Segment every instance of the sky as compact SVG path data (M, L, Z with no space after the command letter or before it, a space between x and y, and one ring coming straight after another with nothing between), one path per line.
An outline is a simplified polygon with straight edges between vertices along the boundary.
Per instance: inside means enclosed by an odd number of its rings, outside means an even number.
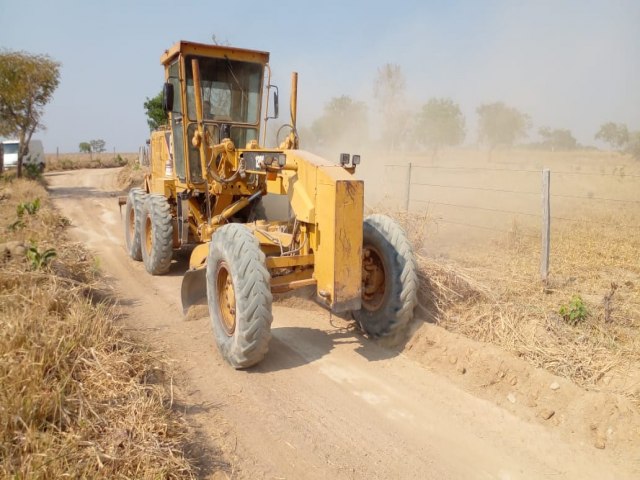
M368 103L371 116L377 112L372 97L377 69L387 63L399 64L406 78L408 104L415 112L432 97L449 97L459 104L467 119L467 144L477 141L475 109L481 104L500 100L530 115L533 125L529 140L535 140L538 127L568 128L582 144L595 144L594 135L604 121L624 122L633 130L640 130L640 0L482 0L310 1L228 1L102 0L0 0L0 48L48 55L61 63L61 82L42 120L47 129L33 136L42 139L47 152L76 152L80 142L98 138L105 140L109 151L134 152L150 136L142 103L160 91L164 76L159 60L162 52L181 39L211 44L213 35L219 43L271 52L272 83L279 85L281 117L287 114L291 71L298 71L298 124L305 127L322 114L323 106L333 97L345 95Z

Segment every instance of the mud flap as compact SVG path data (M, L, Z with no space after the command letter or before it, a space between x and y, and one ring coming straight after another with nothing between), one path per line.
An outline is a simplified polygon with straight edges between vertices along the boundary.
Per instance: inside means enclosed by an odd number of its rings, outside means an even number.
M205 266L196 269L188 270L184 275L181 288L181 296L183 311L185 315L189 309L193 305L199 304L206 305L207 303L206 274L206 268Z

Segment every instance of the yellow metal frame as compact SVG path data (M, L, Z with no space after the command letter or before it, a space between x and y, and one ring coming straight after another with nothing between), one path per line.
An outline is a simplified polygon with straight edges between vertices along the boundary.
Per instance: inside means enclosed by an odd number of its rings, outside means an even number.
M147 180L148 190L174 200L181 191L200 192L215 199L209 212L203 214L201 202L191 197L188 202L190 234L200 243L191 254L190 269L200 269L205 265L208 254L208 244L213 234L235 212L247 204L245 199L257 193L287 195L299 229L294 234L281 231L276 224L249 224L267 257L266 265L273 275L271 285L274 293L315 284L319 301L335 311L358 310L361 304L362 278L362 234L364 186L362 181L353 178L354 168L346 168L298 148L298 139L295 127L297 112L297 73L292 76L291 118L293 129L277 149L262 149L254 142L246 148L238 148L228 139L215 146L209 143L204 128L201 96L195 94L197 133L191 138L187 137L186 88L186 56L224 58L261 64L268 69L269 54L265 52L180 41L162 54L161 62L165 67L165 78L169 79L169 67L174 61L179 60L179 93L183 110L183 145L173 145L174 150L183 148L185 167L185 181L178 179L175 170L164 168L170 158L169 128L154 132L151 137L152 167L151 177ZM260 177L257 185L249 186L243 178L231 181L216 181L207 168L207 157L221 155L217 175L223 177L239 169L242 155L248 151L285 153L287 163L282 167L273 165L263 170L247 172ZM188 142L200 150L200 165L206 182L193 182L189 175ZM200 90L199 63L196 57L191 63L195 93Z

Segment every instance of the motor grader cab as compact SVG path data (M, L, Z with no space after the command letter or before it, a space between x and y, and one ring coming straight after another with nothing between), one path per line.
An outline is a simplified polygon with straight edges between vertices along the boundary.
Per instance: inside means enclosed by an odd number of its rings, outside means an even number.
M160 56L165 72L163 103L169 123L150 134L150 169L141 188L131 190L125 202L125 236L128 253L135 260L142 260L147 271L155 276L169 272L174 250L194 246L181 289L184 310L197 303L207 304L217 344L224 358L236 368L248 367L261 361L267 352L270 337L272 294L304 287L315 287L317 302L336 312L350 312L364 331L374 337L396 334L411 320L416 302L417 280L412 252L403 230L387 216L373 215L363 219L364 184L353 176L360 156L344 154L332 162L300 149L296 126L297 73L292 75L291 116L288 134L277 148L265 148L266 122L278 115L277 87L273 98L274 117L269 116L270 71L266 52L180 41ZM266 195L283 195L288 199L290 218L267 220L261 200Z

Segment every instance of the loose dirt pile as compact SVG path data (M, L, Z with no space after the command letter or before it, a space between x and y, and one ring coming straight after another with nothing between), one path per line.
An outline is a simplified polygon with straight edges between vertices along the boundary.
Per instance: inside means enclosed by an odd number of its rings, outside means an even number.
M480 396L491 399L526 418L563 427L564 431L583 437L594 446L638 453L640 446L640 267L636 259L640 247L640 229L622 227L633 224L627 214L605 219L622 225L617 229L602 228L598 222L586 222L555 230L552 240L553 249L549 281L544 286L539 277L539 242L516 227L512 233L459 257L458 261L428 256L428 240L423 233L431 218L396 214L410 236L417 254L422 284L418 317L426 323L418 322L404 349L407 354L430 368L436 369ZM580 315L572 319L567 312L576 298L580 298ZM514 356L505 356L500 350L505 350ZM541 369L531 371L530 364Z
M141 187L143 183L145 172L146 174L147 169L141 166L137 161L133 161L124 166L118 173L117 178L117 186L121 189L127 191L134 187Z
M640 266L637 261L637 253L640 249L640 228L604 228L591 221L555 230L552 240L553 250L549 282L544 286L539 277L539 241L516 231L480 251L470 252L455 263L429 258L415 218L409 222L405 218L405 224L412 234L419 260L424 288L421 304L428 319L450 330L480 341L496 344L537 366L571 380L584 387L614 391L630 397L640 406L640 378L638 374L640 350ZM579 310L579 317L572 319L562 311ZM617 218L620 225L632 224L629 218Z
M68 222L51 208L44 188L34 181L0 181L0 335L0 477L35 478L192 478L196 470L185 457L185 443L188 439L188 430L183 420L171 411L172 392L165 362L159 355L126 338L117 326L118 312L100 279L97 264L80 245L67 242L64 231Z

